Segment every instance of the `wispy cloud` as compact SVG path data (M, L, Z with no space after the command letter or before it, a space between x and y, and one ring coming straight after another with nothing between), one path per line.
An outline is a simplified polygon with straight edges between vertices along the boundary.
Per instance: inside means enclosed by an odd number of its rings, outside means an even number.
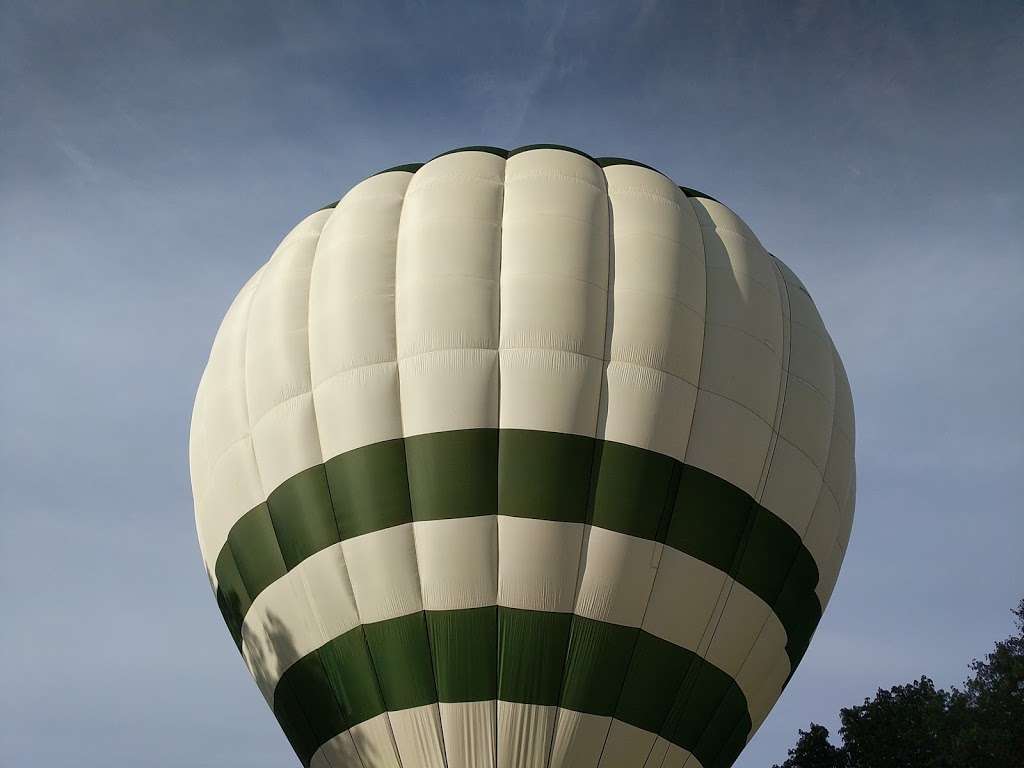
M631 155L726 200L809 285L848 365L858 412L861 499L851 552L825 624L776 712L738 765L751 768L782 760L796 729L864 696L864 684L894 684L922 674L959 681L966 661L1008 630L1007 608L1020 593L1022 431L1020 330L1024 325L1024 198L1020 190L1024 13L1018 2L997 3L984 14L962 14L956 6L864 8L852 2L798 4L791 11L725 2L710 6L649 1L632 8L612 3L437 4L417 2L316 7L8 3L0 30L0 230L4 235L0 352L4 360L0 487L7 535L0 537L0 590L7 618L0 626L6 696L0 702L0 764L287 766L292 756L221 626L196 550L185 451L192 396L217 323L235 291L303 213L337 197L366 173L464 144L560 141L599 154Z

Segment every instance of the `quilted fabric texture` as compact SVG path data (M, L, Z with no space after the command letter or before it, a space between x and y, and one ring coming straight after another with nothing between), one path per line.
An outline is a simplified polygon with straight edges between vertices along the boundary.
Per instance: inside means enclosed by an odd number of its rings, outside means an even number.
M848 544L854 511L854 422L850 389L843 366L807 290L728 207L641 164L545 145L508 152L486 147L465 149L375 175L298 224L240 292L220 327L195 401L190 450L197 528L206 568L229 630L303 765L422 768L729 767L771 709L802 656L831 594Z

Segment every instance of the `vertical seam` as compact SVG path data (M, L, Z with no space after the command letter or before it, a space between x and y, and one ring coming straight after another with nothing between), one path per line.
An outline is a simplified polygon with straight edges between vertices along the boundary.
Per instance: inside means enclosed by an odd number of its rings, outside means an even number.
M692 444L693 432L693 420L698 412L707 343L707 330L710 323L710 309L711 300L709 272L706 243L700 217L693 198L685 197L692 210L700 239L703 258L705 291L701 348L697 376L694 409L691 417L690 428L682 462L684 466L689 466L686 459ZM669 741L663 734L668 718L687 687L692 688L693 676L688 669L684 674L670 706L663 719L648 754L648 760L659 737ZM702 639L706 633L707 629L714 617L714 608L701 635ZM700 640L693 654L699 657ZM721 589L715 604L721 599ZM689 761L689 756L684 763Z
M786 322L786 313L782 312L781 301L784 297L780 295L780 312L783 323L783 343L784 361L780 361L780 376L775 418L769 445L762 467L761 475L750 508L754 513L748 522L747 528L730 570L727 591L702 657L706 660L728 606L736 581L732 571L737 568L745 556L756 520L756 511L760 504L770 471L781 428L788 378L791 350L791 309L789 303L788 291L783 280L781 292L785 293L784 299L789 313L789 326ZM702 730L694 747L696 749L707 730L720 711L725 699L723 698ZM736 677L731 675L732 683L740 691L746 705L747 716L753 726L750 704L736 679L738 672ZM775 607L769 603L769 613L754 639L755 645L770 615L775 612ZM765 251L776 274L777 291L779 286L778 276L779 272L772 256ZM714 765L718 764L722 751L729 743L727 739L715 756ZM751 645L743 662L748 658L753 648ZM691 760L688 756L683 767ZM793 564L798 556L794 555ZM792 562L789 569L792 570ZM739 669L742 670L742 662Z
M255 450L255 436L252 431L251 410L249 403L248 370L248 350L250 335L250 318L260 289L263 285L266 269L274 258L273 254L265 266L254 289L246 314L245 325L245 335L243 351L243 370L242 375L246 413L246 420L250 429L249 441L258 480L260 484L261 496L265 497L263 502L267 507L267 517L271 527L278 553L284 563L283 553L281 549L280 539L274 523L270 508L269 499L270 493L266 491L258 459ZM317 738L305 709L299 697L293 696L308 731L316 741ZM277 683L275 683L272 700L276 702L276 693ZM299 759L303 764L308 765L308 760ZM276 715L273 703L270 710ZM315 748L309 759L317 752Z
M328 216L318 236L312 259L310 263L309 284L306 295L306 314L307 358L310 388L311 407L313 414L314 428L321 458L324 480L332 515L338 535L338 543L341 544L341 531L326 469L326 458L324 454L312 377L311 319L313 279L323 233L338 208L334 207ZM360 632L366 644L365 633L362 629L362 621L355 601L343 545L340 549L342 563L349 592L353 594L353 606L356 612L356 618L359 623ZM322 635L326 638L325 643L329 643L333 638L329 637L321 618L315 610L306 589L307 605L311 614L320 626ZM344 733L348 733L361 766L365 766L365 762L351 734L351 726L346 721ZM343 715L343 710L332 685L331 693L339 710ZM328 680L322 657L318 655L318 659L325 678ZM331 761L327 758L329 766ZM327 741L321 747L326 746Z
M398 348L399 344L398 325L399 282L398 269L399 247L401 240L401 224L405 209L406 195L403 195L402 205L399 214L398 228L396 232L395 255L395 294L393 318L396 355L396 379L398 386L398 411L405 468L406 492L411 520L410 525L410 532L412 539L413 560L415 565L417 586L420 600L420 613L427 645L427 653L434 689L434 702L432 706L436 707L436 723L443 765L447 768L447 759L437 686L437 678L433 654L433 647L426 618L416 536L416 522L411 485L405 427L404 410L402 406L401 371L401 358ZM404 767L404 760L399 752L399 764Z
M704 363L707 344L707 331L710 324L710 307L711 303L710 284L707 248L700 216L695 203L696 198L687 197L684 190L684 198L693 212L698 234L700 238L703 258L705 291L701 349L698 367L694 407L682 463L684 467L691 466L686 460L692 443L693 433L693 420L696 416L699 406ZM669 741L662 733L672 711L688 686L692 690L693 676L688 669L684 674L670 706L664 717L648 754L648 760L659 737ZM699 647L714 617L714 607L693 653L696 657L700 658ZM721 600L722 589L720 589L715 605ZM689 760L688 756L684 762L684 767Z
M495 362L498 383L496 432L495 513L494 535L495 539L495 654L494 658L495 670L494 678L495 682L493 716L493 743L492 768L498 768L498 703L500 696L500 660L501 642L498 597L500 573L500 533L499 529L500 507L501 431L502 390L501 381L501 314L504 218L506 195L506 185L508 158L506 157L502 165L501 198L501 209L499 213L497 240L497 306L495 336L496 351Z
M622 682L616 701L615 708L611 715L599 755L597 765L601 763L609 741L612 726L615 720L632 664L650 605L653 598L654 588L664 558L659 556L642 616L639 624L636 628L636 633ZM673 469L662 515L656 536L667 535L674 513L681 485L681 476L686 461L673 460ZM706 336L707 296L707 283L706 252L699 220L694 211L698 234L701 239L701 248L704 255L705 298L704 317L705 321L701 332ZM698 366L697 382L699 391L700 373L703 363L704 341L702 337L701 354ZM660 727L644 761L650 758L660 734ZM695 394L694 414L696 410L696 396ZM664 547L664 540L659 543ZM692 417L691 413L691 433L692 431ZM687 436L687 447L690 442Z
M609 333L614 295L612 280L614 272L614 247L612 207L605 170L598 166L605 183L603 191L607 215L607 243L606 296L603 341L597 410L594 421L593 440L585 514L577 566L577 575L573 595L566 645L558 694L556 700L552 728L547 755L544 764L545 768L550 765L561 712L569 661L572 648L573 629L577 615L576 610L583 573L584 547L589 546L590 534L592 527L592 510L596 485L597 457L602 450L602 444L597 435L601 422L601 409L607 395L606 381L610 358Z

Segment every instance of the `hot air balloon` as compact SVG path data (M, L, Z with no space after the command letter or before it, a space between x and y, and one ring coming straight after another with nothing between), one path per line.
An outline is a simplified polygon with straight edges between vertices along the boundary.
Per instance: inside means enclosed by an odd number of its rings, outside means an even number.
M201 552L225 623L303 766L378 768L717 768L730 766L761 724L799 663L833 589L849 540L854 508L854 425L850 387L842 364L804 285L727 206L640 163L545 144L509 151L477 146L376 174L298 224L237 295L220 328L196 396L190 439L190 463Z

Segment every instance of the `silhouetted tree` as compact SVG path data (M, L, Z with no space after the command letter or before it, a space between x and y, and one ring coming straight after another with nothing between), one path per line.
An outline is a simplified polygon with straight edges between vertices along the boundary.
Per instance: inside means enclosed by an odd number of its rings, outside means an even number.
M789 758L780 766L776 764L773 768L845 768L846 762L845 751L832 745L828 740L829 732L825 727L817 724L811 723L808 731L800 730L797 744L788 752Z
M995 649L982 660L976 660L970 665L974 676L967 681L963 692L957 692L962 700L960 706L969 714L964 719L962 734L962 748L965 759L974 759L974 764L998 766L1024 766L1024 598L1014 611L1018 632L1004 641L996 643Z
M879 689L873 699L866 699L862 705L842 709L840 715L843 746L851 768L943 768L947 765L953 736L949 719L950 693L935 687L930 679L923 677L917 681L885 690Z
M908 684L878 690L874 697L840 712L842 747L829 744L827 728L812 723L808 731L799 731L798 741L783 764L774 768L966 768L1024 768L1024 599L1014 611L1018 633L995 645L993 652L969 665L973 673L962 689L939 690L927 676Z

